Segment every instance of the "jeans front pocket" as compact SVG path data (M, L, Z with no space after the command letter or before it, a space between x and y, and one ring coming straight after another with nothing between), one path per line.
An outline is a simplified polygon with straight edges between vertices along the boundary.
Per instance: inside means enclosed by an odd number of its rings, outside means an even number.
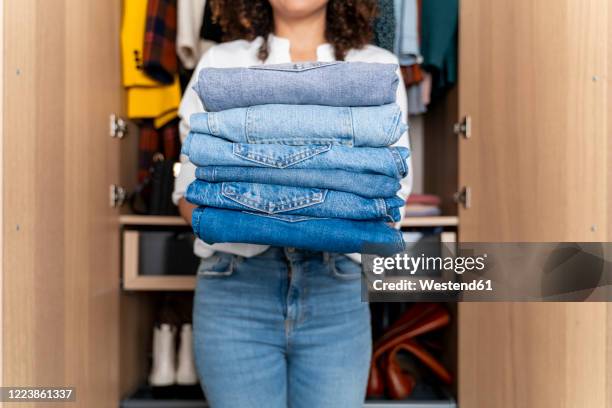
M224 182L221 187L223 196L249 209L263 212L269 214L281 213L312 206L324 203L328 190L312 188L305 188L273 185L252 183L238 183Z
M263 144L251 144L233 143L233 154L243 159L254 162L266 167L282 168L286 168L307 160L330 150L332 145L308 146L291 146Z
M362 271L361 264L354 261L345 255L336 255L331 257L330 263L330 267L332 275L334 278L342 280L353 280L361 278Z
M197 275L199 277L203 277L210 278L231 276L233 274L235 265L235 256L231 254L218 252L209 257L202 259L198 268Z

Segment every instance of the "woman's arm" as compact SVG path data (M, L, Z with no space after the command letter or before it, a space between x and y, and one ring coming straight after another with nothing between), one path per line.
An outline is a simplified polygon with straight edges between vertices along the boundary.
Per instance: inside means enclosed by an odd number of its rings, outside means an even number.
M179 108L179 115L180 119L179 126L181 141L185 140L190 130L189 123L189 119L192 114L205 111L193 87L197 79L199 71L203 68L210 65L211 56L213 50L209 50L202 58L198 64L182 98ZM195 167L186 156L181 155L181 169L175 181L174 190L172 196L173 201L178 207L180 215L191 225L192 214L196 206L188 202L184 197L188 186L195 178Z
M190 225L191 225L192 215L193 211L197 208L197 206L189 202L188 202L184 197L179 199L178 206L179 212L182 218L184 218L186 222Z

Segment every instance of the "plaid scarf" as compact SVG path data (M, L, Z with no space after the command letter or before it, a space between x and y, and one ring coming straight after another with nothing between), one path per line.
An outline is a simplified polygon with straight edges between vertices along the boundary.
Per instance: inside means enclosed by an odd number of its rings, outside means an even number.
M176 0L148 0L146 25L144 38L143 53L143 70L152 78L164 84L172 84L177 73L178 69L176 50L176 41L177 9Z
M150 170L152 166L154 157L157 153L161 153L166 160L177 161L179 157L180 146L177 120L172 121L159 129L155 129L152 120L145 120L140 126L138 157L138 183L141 183L150 176Z

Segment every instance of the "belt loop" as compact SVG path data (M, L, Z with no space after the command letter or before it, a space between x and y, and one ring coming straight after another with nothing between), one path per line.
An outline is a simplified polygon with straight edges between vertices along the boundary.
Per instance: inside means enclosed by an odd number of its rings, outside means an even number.
M325 263L329 263L331 258L331 254L328 252L324 252L323 255L323 259Z

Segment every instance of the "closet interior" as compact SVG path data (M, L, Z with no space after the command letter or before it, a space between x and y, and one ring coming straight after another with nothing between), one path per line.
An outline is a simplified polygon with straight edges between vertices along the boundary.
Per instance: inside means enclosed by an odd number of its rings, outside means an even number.
M172 406L198 407L207 405L198 397L176 385L167 395L159 395L159 391L147 385L152 363L152 341L153 327L160 322L159 312L160 298L175 297L177 303L189 303L196 280L197 259L191 252L193 236L190 229L178 215L135 215L132 206L124 205L121 209L120 221L121 249L120 341L121 347L121 406L125 408L143 408L156 406L170 397ZM418 193L427 193L439 197L439 213L423 216L410 216L401 223L407 240L432 239L451 245L455 242L458 226L456 197L457 187L457 135L453 130L457 107L457 86L452 86L430 103L426 111L410 117L412 146L419 153L415 159L415 187ZM423 365L400 352L397 360L420 375L410 396L401 400L392 400L390 396L371 397L365 406L380 407L429 407L450 408L456 406L456 367L457 311L455 305L444 303L443 308L449 313L450 323L427 339L437 346L432 352L452 374L453 379L450 384L444 384ZM122 182L121 189L128 192L138 190L138 166L134 159L139 153L139 140L142 147L141 129L134 120L129 126L126 136L121 139ZM373 340L382 336L393 322L414 305L403 303L372 303ZM168 259L180 259L182 265L170 265Z

